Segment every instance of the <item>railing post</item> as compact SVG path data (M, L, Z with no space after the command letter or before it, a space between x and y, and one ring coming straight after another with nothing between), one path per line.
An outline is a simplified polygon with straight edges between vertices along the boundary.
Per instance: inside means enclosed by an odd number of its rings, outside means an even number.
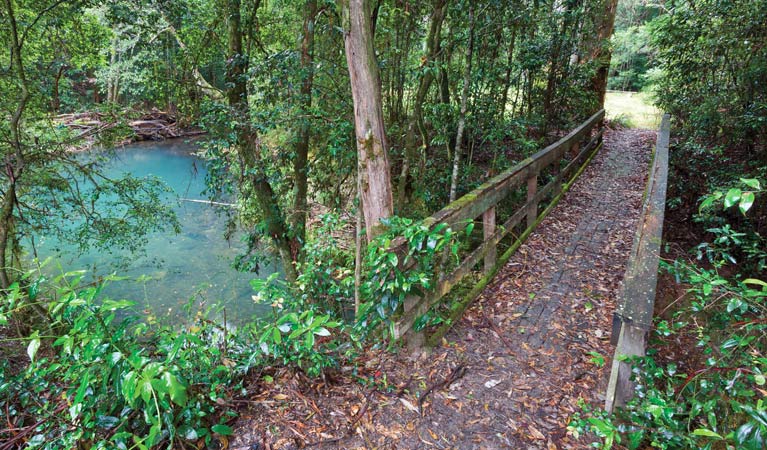
M579 155L580 142L576 141L572 145L570 149L571 158L575 158Z
M528 228L532 227L535 223L537 219L537 214L538 206L537 202L533 201L536 195L537 191L538 174L537 173L527 179L527 199L528 205L526 214L527 218L527 226Z
M496 229L496 209L494 205L483 213L483 237L486 242L493 239ZM489 273L495 265L497 256L497 250L494 242L488 249L484 257L484 272Z

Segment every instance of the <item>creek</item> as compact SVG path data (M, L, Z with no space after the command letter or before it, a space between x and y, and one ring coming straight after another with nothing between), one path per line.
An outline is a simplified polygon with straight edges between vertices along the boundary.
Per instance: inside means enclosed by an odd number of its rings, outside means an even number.
M252 298L254 293L249 284L250 280L266 276L278 270L275 265L263 264L259 274L238 272L232 266L235 257L243 252L245 245L237 233L228 240L223 237L227 227L226 206L210 204L204 196L206 172L204 162L195 155L196 145L178 139L169 141L137 143L116 150L113 157L105 164L102 173L108 177L116 177L128 172L137 177L154 176L166 183L174 192L165 199L173 206L182 227L178 235L171 231L151 233L144 253L135 258L126 251L111 249L107 251L90 250L79 255L76 248L52 238L38 240L37 249L40 259L51 257L45 271L52 274L73 268L87 269L94 278L115 272L131 279L111 282L104 288L104 295L114 299L127 299L137 302L137 307L147 320L186 321L185 305L192 305L191 313L212 308L216 317L221 318L224 308L229 324L243 323L255 315L262 315L268 306L256 304Z

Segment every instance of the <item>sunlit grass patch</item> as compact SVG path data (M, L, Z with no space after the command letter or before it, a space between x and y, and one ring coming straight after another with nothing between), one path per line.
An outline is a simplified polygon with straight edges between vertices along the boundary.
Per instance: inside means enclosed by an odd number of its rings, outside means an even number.
M635 128L656 129L659 125L661 116L661 112L653 105L647 94L630 92L609 92L606 94L605 105L607 119L619 122L628 127Z

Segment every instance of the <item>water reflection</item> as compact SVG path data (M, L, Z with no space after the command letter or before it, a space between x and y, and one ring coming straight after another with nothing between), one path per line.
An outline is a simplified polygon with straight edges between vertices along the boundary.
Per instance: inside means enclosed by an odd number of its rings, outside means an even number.
M112 282L104 291L110 298L136 300L148 316L181 320L185 315L181 308L191 301L195 307L226 307L229 322L240 323L266 310L264 306L254 304L249 281L258 276L264 277L277 270L274 265L263 266L260 275L238 272L231 267L235 257L243 250L244 245L236 234L227 241L224 236L228 219L219 206L180 199L204 200L205 179L206 173L203 162L194 156L195 145L180 140L134 144L118 150L104 169L105 176L116 177L127 172L139 177L153 175L163 180L176 193L166 199L174 204L182 229L180 234L155 232L150 235L145 255L133 260L127 252L116 250L106 252L93 250L78 256L75 248L54 239L43 239L36 244L41 260L52 255L55 261L46 269L54 274L60 266L66 269L83 268L98 276L113 272L142 280Z

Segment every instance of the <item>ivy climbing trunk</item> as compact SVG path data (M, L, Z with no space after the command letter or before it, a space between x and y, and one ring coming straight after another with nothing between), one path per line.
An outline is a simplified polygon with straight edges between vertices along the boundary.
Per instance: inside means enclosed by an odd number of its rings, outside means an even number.
M344 26L344 41L354 107L355 134L357 143L360 183L360 191L367 237L371 241L378 233L381 220L390 216L393 212L393 202L387 140L385 133L381 95L380 76L374 50L369 2L365 0L341 0Z
M241 27L240 0L227 0L226 5L228 40L227 77L227 100L232 113L236 119L235 134L235 145L241 168L240 187L246 191L252 190L262 214L268 235L281 260L287 281L293 282L297 277L297 270L294 264L298 253L296 243L291 241L287 224L274 191L268 179L260 153L260 141L257 131L251 124L248 97L247 77L248 69L248 56L243 51L243 32ZM257 10L260 2L256 2L253 8Z

